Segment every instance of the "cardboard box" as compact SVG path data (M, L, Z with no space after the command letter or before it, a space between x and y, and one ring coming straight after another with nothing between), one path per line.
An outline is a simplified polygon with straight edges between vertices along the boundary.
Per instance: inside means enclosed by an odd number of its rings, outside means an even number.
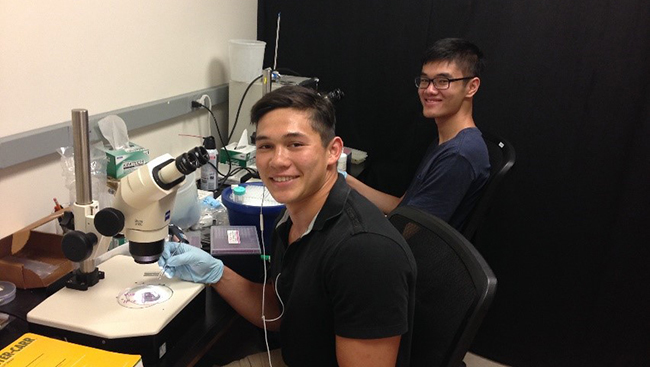
M244 147L236 149L237 143L232 143L224 147L227 149L221 148L219 152L219 162L227 164L229 156L234 166L245 167L243 168L249 167L255 164L256 148L254 145L248 145Z
M139 167L148 163L149 161L149 149L146 149L134 143L129 143L129 147L125 149L115 150L109 149L105 149L108 160L107 171L107 175L112 178L119 179L125 176Z
M69 273L73 270L73 263L64 256L61 246L62 235L34 231L34 229L63 215L64 210L60 210L0 240L0 280L12 282L19 288L25 289L46 287Z

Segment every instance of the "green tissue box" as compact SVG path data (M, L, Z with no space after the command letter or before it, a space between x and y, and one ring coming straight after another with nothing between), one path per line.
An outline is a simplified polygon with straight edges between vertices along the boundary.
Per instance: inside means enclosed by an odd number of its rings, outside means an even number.
M116 179L120 179L139 167L148 163L149 159L149 149L146 149L134 143L129 143L129 147L124 149L115 150L109 149L105 150L108 159L107 172L108 176Z
M226 149L222 148L219 152L219 162L222 163L227 164L229 160L228 156L232 162L233 166L237 166L245 168L251 166L255 164L256 148L254 145L248 145L242 148L236 149L237 143L232 143L228 145L227 144Z

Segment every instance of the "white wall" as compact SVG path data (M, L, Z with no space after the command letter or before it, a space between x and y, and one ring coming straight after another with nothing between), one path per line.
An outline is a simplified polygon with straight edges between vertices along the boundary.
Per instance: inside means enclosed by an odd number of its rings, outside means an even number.
M47 1L0 0L0 136L6 136L70 120L72 108L85 108L93 115L227 83L229 74L228 55L228 40L234 38L256 39L257 0L147 0L77 1L69 0ZM0 215L0 238L5 236L52 212L54 196L62 202L69 201L69 191L65 188L58 154L54 154L0 170L0 197L4 205ZM179 137L178 133L204 135L210 130L206 114L196 113L130 133L131 140L150 149L152 158L165 153L176 155L200 143L198 139ZM227 121L227 103L215 109L218 119Z

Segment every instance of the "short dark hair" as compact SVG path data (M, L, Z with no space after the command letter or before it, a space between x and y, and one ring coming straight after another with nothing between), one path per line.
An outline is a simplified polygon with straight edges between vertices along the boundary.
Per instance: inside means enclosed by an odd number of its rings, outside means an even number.
M312 89L300 86L284 86L264 95L261 99L256 102L251 109L251 123L256 126L264 115L276 109L285 108L289 108L309 113L312 127L320 136L324 147L335 137L335 128L336 120L334 106L330 100L322 96Z
M483 52L474 44L466 40L458 38L446 38L437 41L426 51L422 59L422 66L429 63L440 61L455 62L462 71L468 76L474 76L479 77L484 68Z

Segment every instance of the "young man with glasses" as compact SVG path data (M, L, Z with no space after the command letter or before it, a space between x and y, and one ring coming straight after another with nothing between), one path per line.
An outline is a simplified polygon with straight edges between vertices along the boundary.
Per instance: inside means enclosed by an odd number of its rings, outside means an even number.
M422 60L421 75L414 79L425 117L434 119L438 130L438 137L430 146L406 192L402 197L395 197L372 188L351 176L347 176L348 184L378 206L384 213L388 213L400 205L411 205L433 214L446 221L459 230L478 199L489 176L490 168L488 152L480 131L475 125L472 114L473 98L480 86L480 76L483 66L482 53L476 45L462 39L446 38L438 41L427 50Z

